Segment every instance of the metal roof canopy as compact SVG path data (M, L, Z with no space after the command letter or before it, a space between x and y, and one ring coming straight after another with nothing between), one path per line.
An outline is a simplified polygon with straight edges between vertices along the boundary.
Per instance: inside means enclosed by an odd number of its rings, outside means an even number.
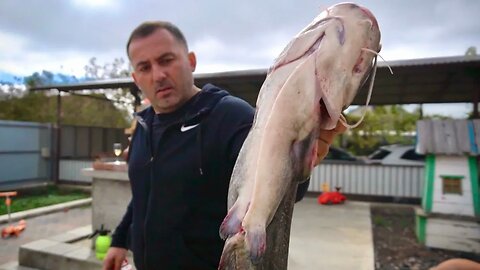
M429 58L394 61L388 63L394 72L393 76L389 71L385 62L379 62L372 96L370 104L375 105L402 104L443 103L478 103L480 96L480 56L456 56L452 57ZM232 94L242 98L254 106L259 91L266 77L267 69L253 69L249 70L194 74L195 84L201 87L207 83L211 83L227 90ZM54 85L31 88L32 91L56 89L64 92L90 89L129 88L134 92L138 90L131 78L122 79L95 81L64 85ZM361 89L353 101L353 105L365 105L368 89L368 82Z
M480 119L469 120L465 119L446 119L442 120L438 119L430 119L426 120L421 120L417 121L417 135L416 152L423 155L430 154L453 155L479 156L480 136Z
M454 57L432 58L394 61L388 63L395 73L391 75L385 63L379 63L370 104L375 105L402 104L444 103L474 103L473 115L478 118L478 105L480 97L480 56L458 56ZM211 83L227 90L232 94L244 99L254 106L260 89L266 77L267 69L250 70L199 74L194 75L196 85L201 86L207 83ZM121 88L129 88L135 99L136 104L140 104L139 90L131 78L111 80L95 81L64 85L54 85L32 88L28 90L35 91L57 89L57 122L55 126L56 134L55 146L56 150L53 172L55 181L58 182L59 169L61 122L61 99L60 92L66 92L82 90L87 90ZM359 91L352 103L356 105L365 105L369 83L367 82Z

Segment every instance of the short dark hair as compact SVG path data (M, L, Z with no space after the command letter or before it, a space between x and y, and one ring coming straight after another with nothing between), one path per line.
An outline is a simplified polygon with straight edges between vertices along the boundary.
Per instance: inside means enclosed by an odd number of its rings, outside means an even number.
M129 57L129 47L131 43L134 39L140 38L144 38L150 35L154 32L159 29L165 29L174 36L176 40L183 44L188 52L188 45L185 37L179 28L175 25L169 22L165 21L148 21L141 24L134 29L131 34L128 40L126 47L127 56Z

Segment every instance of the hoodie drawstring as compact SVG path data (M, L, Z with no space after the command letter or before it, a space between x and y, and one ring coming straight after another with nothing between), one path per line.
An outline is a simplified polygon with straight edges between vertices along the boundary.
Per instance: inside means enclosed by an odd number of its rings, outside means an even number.
M202 177L203 175L203 166L202 153L203 149L202 144L202 131L201 126L202 128L201 121L198 126L197 135L197 143L199 148L198 154L199 152L198 158L199 172Z

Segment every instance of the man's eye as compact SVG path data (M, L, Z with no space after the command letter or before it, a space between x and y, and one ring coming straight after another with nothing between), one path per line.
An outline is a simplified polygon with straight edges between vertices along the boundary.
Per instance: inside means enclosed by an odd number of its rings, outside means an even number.
M168 64L173 61L173 58L171 57L167 58L164 58L160 60L160 64L164 65Z
M145 72L149 70L149 66L142 66L140 67L139 68L140 73L141 72Z

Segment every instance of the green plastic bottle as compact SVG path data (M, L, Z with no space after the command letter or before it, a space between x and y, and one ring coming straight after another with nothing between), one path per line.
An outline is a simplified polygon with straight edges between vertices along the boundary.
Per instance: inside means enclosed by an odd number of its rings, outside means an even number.
M110 235L109 236L110 230L104 228L104 225L102 224L100 229L95 231L92 235L92 237L98 234L98 237L96 238L95 245L96 258L100 260L104 259L111 244L112 239Z

